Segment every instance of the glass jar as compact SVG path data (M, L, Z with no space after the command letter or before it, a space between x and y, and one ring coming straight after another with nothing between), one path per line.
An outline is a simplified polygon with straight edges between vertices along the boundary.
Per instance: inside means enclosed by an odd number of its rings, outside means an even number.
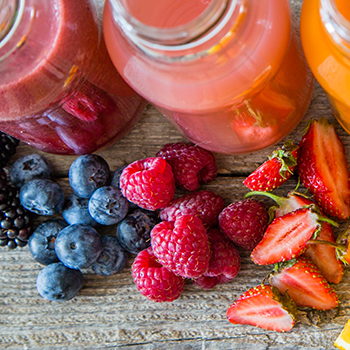
M301 39L306 58L313 73L318 81L325 91L335 116L339 122L348 133L350 133L350 0L305 0L302 7L300 24L301 32Z
M219 153L236 154L256 151L272 145L290 133L304 116L311 100L314 80L304 58L288 0L217 0L213 1L183 0L141 0L108 0L105 6L103 22L105 41L112 61L128 84L149 101L191 141L206 149Z
M88 0L2 0L0 4L0 130L46 152L62 154L87 154L107 146L120 139L135 125L143 111L146 101L126 84L114 67L108 55L102 35L102 18L98 19L98 8L102 12L103 6Z

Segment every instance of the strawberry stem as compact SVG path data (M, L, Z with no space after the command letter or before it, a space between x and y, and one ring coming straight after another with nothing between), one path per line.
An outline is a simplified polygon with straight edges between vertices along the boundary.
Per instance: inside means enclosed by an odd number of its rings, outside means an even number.
M325 222L326 222L335 227L339 227L339 224L336 222L330 219L323 216L320 216L319 214L318 221Z
M347 247L345 245L333 242L321 240L316 240L310 239L307 243L307 245L316 244L320 244L330 246L345 252L347 251Z
M276 202L277 204L281 198L282 197L280 197L269 192L257 191L250 191L252 192L248 192L245 196L245 198L247 198L253 195L264 195L270 198Z

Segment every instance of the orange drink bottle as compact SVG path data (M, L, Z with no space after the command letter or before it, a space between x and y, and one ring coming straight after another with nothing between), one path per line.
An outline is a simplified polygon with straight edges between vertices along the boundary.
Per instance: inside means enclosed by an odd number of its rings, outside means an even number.
M210 0L206 1L190 0L108 0L105 5L103 22L104 36L111 59L124 79L133 89L150 102L192 142L214 152L230 154L241 154L263 149L281 140L293 130L305 114L310 102L314 80L303 55L288 0Z
M326 92L331 107L336 118L346 131L350 133L350 0L305 0L302 7L300 24L302 45L310 68L317 80Z

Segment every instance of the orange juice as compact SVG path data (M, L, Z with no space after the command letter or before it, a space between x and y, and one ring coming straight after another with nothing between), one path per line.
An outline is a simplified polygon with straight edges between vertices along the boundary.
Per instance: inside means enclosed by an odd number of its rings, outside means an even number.
M347 132L350 133L350 43L344 36L345 33L350 33L350 0L305 0L302 7L300 24L301 32L301 39L306 58L313 73L320 84L326 92L333 111L337 119Z
M106 3L104 14L104 36L111 59L128 84L150 102L190 140L211 151L231 154L252 152L272 145L290 133L304 116L311 98L313 83L313 78L306 64L291 16L289 0L218 0L214 1L184 0L162 0L160 6L152 0L111 0Z

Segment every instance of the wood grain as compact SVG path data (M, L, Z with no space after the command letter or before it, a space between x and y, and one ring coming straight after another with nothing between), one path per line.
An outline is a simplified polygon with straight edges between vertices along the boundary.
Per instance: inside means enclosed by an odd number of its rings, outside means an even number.
M333 342L350 316L350 276L346 268L343 281L334 287L340 299L340 304L337 309L326 312L321 312L306 308L299 310L299 321L290 333L275 333L248 326L232 325L226 320L226 310L235 299L247 289L260 283L270 271L269 267L256 266L251 261L248 253L241 250L242 267L237 277L231 282L206 292L189 282L180 298L172 303L153 303L141 296L132 281L130 269L133 258L131 254L126 268L119 274L108 278L95 275L90 269L84 270L85 283L79 295L72 300L61 303L48 302L38 295L35 285L36 278L42 267L32 259L27 247L13 251L0 248L0 349L110 349L123 348L133 350L167 350L184 349L188 350L269 349L334 349ZM127 137L113 146L98 153L108 161L112 170L137 159L153 156L164 143L185 140L153 107L148 106L141 121ZM226 205L242 198L247 191L242 184L244 177L265 161L272 148L249 155L232 156L216 155L219 171L218 179L204 187L223 196ZM309 120L323 116L334 121L323 90L316 84L311 105L306 116L297 128L288 138L299 141L303 130ZM76 157L44 154L53 165L56 179L66 193L70 192L67 179L69 166ZM25 154L41 153L21 143L12 162ZM336 122L337 130L346 148L350 160L350 138ZM293 178L276 192L282 196L295 187L297 179ZM291 4L298 18L302 0L292 0ZM103 233L114 234L116 227L108 227Z

